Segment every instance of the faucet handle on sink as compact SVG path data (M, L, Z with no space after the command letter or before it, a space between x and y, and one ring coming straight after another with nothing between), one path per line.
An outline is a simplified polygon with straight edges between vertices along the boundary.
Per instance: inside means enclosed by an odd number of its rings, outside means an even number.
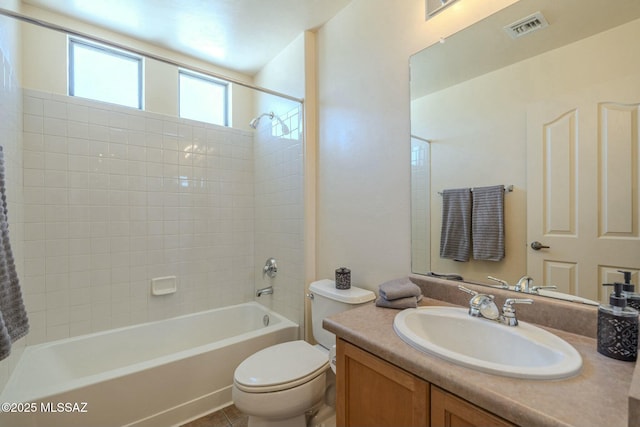
M503 315L502 317L503 323L509 326L518 326L518 321L516 317L516 311L514 305L517 304L533 304L533 299L525 298L527 299L523 299L507 298L503 306Z
M494 320L498 318L499 314L497 307L494 301L494 295L482 294L467 288L459 284L458 289L464 292L469 293L472 297L469 302L469 315L475 317L485 317Z
M462 291L472 295L474 296L478 295L478 292L472 290L465 287L461 285L458 285L458 289Z

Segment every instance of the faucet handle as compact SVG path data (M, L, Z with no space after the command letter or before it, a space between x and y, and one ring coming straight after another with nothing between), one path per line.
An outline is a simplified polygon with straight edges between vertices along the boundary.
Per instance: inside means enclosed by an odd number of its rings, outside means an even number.
M474 296L478 295L478 292L472 290L465 287L461 285L458 285L458 289L462 291L472 295Z
M459 284L458 289L470 294L472 296L469 302L469 315L475 317L485 317L494 320L498 318L499 314L496 304L494 302L494 295L484 294L476 292Z
M533 286L531 289L531 293L539 294L538 293L538 291L542 289L542 290L547 289L557 289L557 286L553 285L549 285L547 286Z
M487 278L498 283L500 283L502 289L509 289L509 285L507 281L491 276L487 276Z
M518 322L516 316L515 304L533 304L533 299L526 298L525 299L507 298L503 306L503 315L504 323L510 326L517 326Z
M533 282L533 278L530 277L525 275L519 279L514 288L515 291L519 292L530 293L530 288Z

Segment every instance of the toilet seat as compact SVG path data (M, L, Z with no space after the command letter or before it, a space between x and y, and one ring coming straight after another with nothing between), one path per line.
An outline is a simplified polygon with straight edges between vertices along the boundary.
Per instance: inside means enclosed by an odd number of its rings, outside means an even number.
M292 388L308 382L328 370L329 363L327 355L313 346L302 340L298 340L275 345L261 350L244 360L236 369L234 375L234 384L240 390L250 393L264 393L280 391Z

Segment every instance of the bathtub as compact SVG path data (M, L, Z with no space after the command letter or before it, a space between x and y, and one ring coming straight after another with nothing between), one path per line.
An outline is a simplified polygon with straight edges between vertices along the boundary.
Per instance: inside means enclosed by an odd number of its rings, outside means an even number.
M230 403L234 371L239 363L254 352L273 344L298 339L298 325L254 302L186 315L170 319L80 336L26 347L0 397L0 426L62 426L66 427L121 426L165 426L178 425Z

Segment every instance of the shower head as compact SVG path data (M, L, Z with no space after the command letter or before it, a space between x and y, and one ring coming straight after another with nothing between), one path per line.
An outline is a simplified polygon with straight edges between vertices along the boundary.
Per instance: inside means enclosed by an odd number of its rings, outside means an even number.
M261 118L264 116L269 116L269 118L273 120L273 119L275 116L276 115L272 112L268 113L264 113L254 118L250 121L249 126L254 129L256 129L259 123Z
M264 116L268 116L271 120L276 119L280 124L282 129L282 133L283 135L287 135L291 132L290 131L288 127L280 118L276 116L274 112L270 112L268 113L264 113L254 118L250 121L249 125L252 129L256 129L259 123L261 118Z

